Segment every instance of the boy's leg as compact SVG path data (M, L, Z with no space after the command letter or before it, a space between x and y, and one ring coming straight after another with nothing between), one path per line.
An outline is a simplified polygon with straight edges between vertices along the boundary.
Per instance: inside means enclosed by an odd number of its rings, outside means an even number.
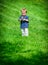
M28 36L28 28L25 28L25 36Z
M25 30L23 29L21 29L22 35L23 37L25 34Z

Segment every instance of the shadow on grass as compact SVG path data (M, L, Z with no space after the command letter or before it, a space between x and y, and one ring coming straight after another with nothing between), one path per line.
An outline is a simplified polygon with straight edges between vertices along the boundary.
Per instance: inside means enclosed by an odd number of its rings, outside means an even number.
M37 54L33 53L31 57L27 59L27 58L20 55L19 55L18 59L15 60L15 61L11 59L9 59L6 55L5 57L3 51L6 51L4 50L5 46L2 44L0 44L0 55L1 53L0 58L0 65L48 65L48 53L44 54L43 52L39 51L37 51ZM6 56L7 60L3 60ZM32 52L32 51L31 50L31 52ZM9 53L10 53L10 52L9 51ZM25 51L25 53L26 53L26 52Z

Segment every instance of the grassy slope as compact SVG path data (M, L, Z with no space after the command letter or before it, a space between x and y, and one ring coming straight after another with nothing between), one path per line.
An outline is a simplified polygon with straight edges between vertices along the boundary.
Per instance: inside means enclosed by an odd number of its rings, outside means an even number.
M28 0L30 1L24 0L25 1L21 0L20 1L18 0L13 0L15 1L7 0L9 1L5 0L4 1L3 3L3 1L0 3L1 7L0 9L2 10L0 14L1 14L1 18L2 18L0 25L1 34L0 35L0 39L1 37L0 42L0 49L1 53L0 54L1 54L0 58L1 56L1 61L5 63L6 64L9 60L10 62L11 63L14 59L14 62L15 64L17 63L19 65L18 62L21 64L20 61L17 61L16 60L19 59L17 60L21 59L20 60L22 59L23 61L21 62L25 61L26 64L23 65L29 65L27 64L33 65L31 64L35 65L39 64L42 65L46 64L47 65L47 58L46 60L47 54L47 46L48 48L47 41L48 43L47 36L48 36L47 33L47 22L48 24L47 19L47 2L43 1L45 0L40 1L42 0L38 1L40 0ZM30 21L29 26L29 36L27 37L22 37L21 34L20 27L20 23L18 22L18 18L20 15L21 14L20 11L23 7L26 7L28 11L27 15L29 16L29 23ZM15 63L15 61L16 61L17 62ZM11 58L11 62L10 60ZM26 58L26 62L25 60Z

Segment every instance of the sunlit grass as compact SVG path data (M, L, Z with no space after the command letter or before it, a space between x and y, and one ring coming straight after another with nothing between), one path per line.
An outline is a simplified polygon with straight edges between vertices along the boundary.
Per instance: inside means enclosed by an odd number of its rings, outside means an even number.
M0 4L2 11L0 11L0 13L2 17L0 25L0 31L1 29L0 33L1 31L0 38L0 50L1 54L0 52L1 56L0 54L1 60L2 62L6 62L4 63L7 65L6 63L10 62L10 61L15 63L16 64L17 63L17 65L19 65L18 62L20 61L17 62L17 60L24 60L22 62L24 61L24 63L27 63L23 65L36 65L40 64L41 61L41 65L44 65L44 64L47 65L47 63L46 63L48 59L46 59L46 55L48 57L47 55L48 51L47 47L48 47L47 39L48 41L47 37L48 38L47 36L46 38L47 34L47 29L48 31L47 26L48 28L47 23L48 25L47 19L48 21L47 16L47 8L46 10L47 6L48 5L44 5L47 3L43 0L42 1L40 0L41 1L35 0L36 1L32 0L28 0L30 1L25 0L25 1L22 0L18 1L20 0L15 1L15 0L11 2L11 0L5 0L4 2L0 3ZM21 12L20 12L23 7L27 8L28 12L27 14L29 17L29 36L27 37L23 37L21 36L20 23L18 20L18 19L21 14ZM16 61L16 63L14 62ZM42 63L43 60L43 64ZM45 64L44 62L45 60Z

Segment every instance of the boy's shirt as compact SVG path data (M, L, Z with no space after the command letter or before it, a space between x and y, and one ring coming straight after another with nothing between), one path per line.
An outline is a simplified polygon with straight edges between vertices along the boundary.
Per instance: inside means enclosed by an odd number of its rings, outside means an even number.
M29 20L28 19L28 16L24 15L26 16L21 15L19 19L22 19L21 21L21 28L28 28L28 21L24 21L22 20L25 19Z

